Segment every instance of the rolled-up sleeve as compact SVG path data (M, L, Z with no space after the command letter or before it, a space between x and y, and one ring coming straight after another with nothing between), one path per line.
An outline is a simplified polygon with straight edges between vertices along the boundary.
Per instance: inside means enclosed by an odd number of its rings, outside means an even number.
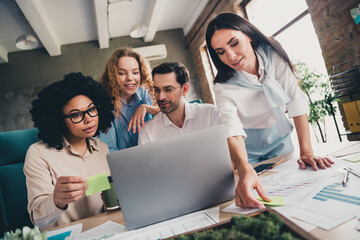
M276 65L275 68L275 76L289 97L291 101L287 103L286 108L287 113L289 118L291 118L309 113L309 106L307 97L301 89L298 84L298 80L296 76L285 61L281 59L279 55L274 54L274 61Z
M217 108L218 108L220 115L225 127L228 139L230 137L237 136L241 135L241 136L245 137L247 136L243 128L243 125L238 115L238 109L236 105L232 99L228 97L229 95L228 91L226 89L222 89L221 84L215 84L213 89L215 94Z
M33 145L28 150L26 156L24 167L24 173L26 177L26 182L28 193L28 211L30 215L31 221L41 229L45 228L51 223L57 220L64 210L57 208L53 200L54 184L51 179L49 168L44 160L40 150Z

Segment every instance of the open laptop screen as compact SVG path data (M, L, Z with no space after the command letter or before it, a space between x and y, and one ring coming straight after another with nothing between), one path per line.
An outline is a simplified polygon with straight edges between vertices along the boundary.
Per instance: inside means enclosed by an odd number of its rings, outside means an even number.
M174 137L139 146L134 147L111 153L107 157L127 229L134 229L172 218L215 205L233 199L235 191L235 185L229 152L224 127L221 125Z

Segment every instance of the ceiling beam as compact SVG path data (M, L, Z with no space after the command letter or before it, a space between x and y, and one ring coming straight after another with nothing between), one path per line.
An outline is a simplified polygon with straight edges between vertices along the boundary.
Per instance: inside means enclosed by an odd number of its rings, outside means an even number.
M61 55L61 45L59 40L53 28L50 23L45 11L39 0L15 0L23 13L30 24L34 31L37 35L50 56L56 56Z
M207 6L208 0L202 0L200 1L199 1L196 7L191 15L191 16L185 25L183 29L184 35L186 36L189 32L192 27L193 26L205 7Z
M96 23L98 40L100 49L110 48L109 47L109 41L108 20L108 5L107 0L93 0L94 6L95 15L95 19Z
M146 36L144 37L144 41L147 42L153 41L163 14L167 1L168 0L152 0L150 4L149 10L150 9L152 9L151 12L146 20L145 25L149 26L148 27L148 32Z
M6 51L4 47L0 44L0 63L7 63L8 61L8 51Z

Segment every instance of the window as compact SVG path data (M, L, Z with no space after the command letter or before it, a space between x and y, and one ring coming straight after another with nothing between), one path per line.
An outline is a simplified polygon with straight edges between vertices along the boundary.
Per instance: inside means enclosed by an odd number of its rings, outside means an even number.
M305 63L311 68L323 74L327 74L320 46L309 14L308 15L307 6L305 0L294 0L290 1L286 0L274 0L270 1L266 0L253 0L248 2L245 8L249 21L259 28L265 35L275 37L276 40L280 42L292 61L300 60Z

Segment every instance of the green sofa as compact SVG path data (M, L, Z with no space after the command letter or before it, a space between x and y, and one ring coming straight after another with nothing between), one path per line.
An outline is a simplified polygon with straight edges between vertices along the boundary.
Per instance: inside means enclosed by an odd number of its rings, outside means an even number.
M2 237L4 232L25 226L33 226L30 220L27 210L27 191L25 177L23 170L24 163L26 152L30 145L38 141L38 129L32 129L20 130L5 132L0 132L0 210L0 237Z

